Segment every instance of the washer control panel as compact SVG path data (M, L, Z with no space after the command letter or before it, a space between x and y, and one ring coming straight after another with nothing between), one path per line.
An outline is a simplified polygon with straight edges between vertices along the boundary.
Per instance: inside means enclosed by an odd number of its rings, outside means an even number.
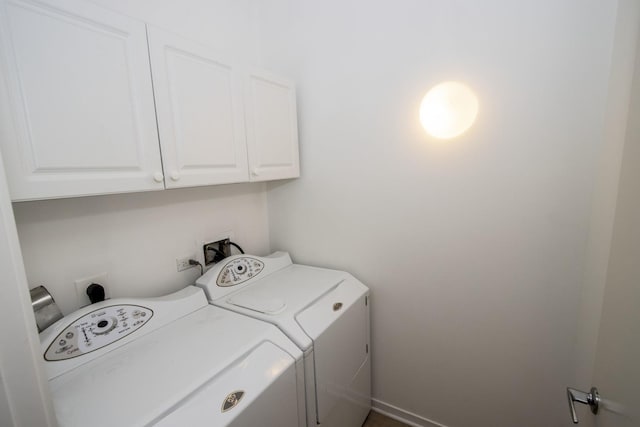
M219 274L216 281L217 286L224 287L234 286L244 282L254 277L264 270L264 263L256 258L244 256L236 258L224 265Z
M44 356L46 361L56 361L69 359L83 355L107 346L118 340L127 336L145 325L153 315L153 311L146 307L129 304L122 304L103 307L93 311L77 319L64 329L51 343L47 349Z

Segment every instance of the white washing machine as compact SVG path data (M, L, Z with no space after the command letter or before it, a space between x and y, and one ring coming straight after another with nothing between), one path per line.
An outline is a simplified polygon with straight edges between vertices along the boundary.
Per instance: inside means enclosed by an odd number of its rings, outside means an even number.
M278 252L266 257L239 255L229 257L211 269L196 281L196 285L204 289L211 304L274 324L290 338L304 353L304 365L307 411L307 426L348 427L361 427L371 407L368 288L346 272L293 264L287 253Z
M142 299L113 299L85 307L57 322L41 334L41 342L56 414L60 427L169 426L181 427L214 426L250 427L257 426L297 427L305 423L305 412L302 352L274 326L209 305L201 289L192 286L162 298Z

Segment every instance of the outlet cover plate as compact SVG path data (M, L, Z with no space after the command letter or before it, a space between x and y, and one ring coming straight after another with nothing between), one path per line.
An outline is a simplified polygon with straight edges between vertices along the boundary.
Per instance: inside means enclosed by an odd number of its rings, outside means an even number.
M195 265L190 265L188 261L189 261L189 259L197 260L197 259L196 255L192 254L187 256L179 258L176 259L176 267L178 272L179 272L192 268L197 266Z
M208 243L220 241L225 239L229 239L230 241L234 241L234 235L233 231L226 231L216 235L212 235L208 238L200 240L195 242L196 246L198 249L198 259L204 266L206 260L203 253L203 249L204 245L208 244ZM211 267L211 265L205 267L205 270Z
M77 279L74 281L76 290L76 295L77 303L78 307L83 307L88 305L91 303L88 296L86 292L87 287L92 283L96 283L102 285L105 290L105 299L110 298L110 294L108 284L108 273L103 272L95 275L83 278Z
M215 235L208 237L210 238L200 240L196 242L198 248L202 249L201 248L208 243L215 242L226 239L228 239L232 241L234 240L234 235L232 231L228 231Z

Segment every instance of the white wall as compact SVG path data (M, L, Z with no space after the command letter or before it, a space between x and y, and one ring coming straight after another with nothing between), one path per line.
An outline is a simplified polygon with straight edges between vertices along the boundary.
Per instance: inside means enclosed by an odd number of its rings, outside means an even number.
M245 184L200 188L59 200L15 203L14 209L30 287L46 285L65 314L79 308L74 280L104 272L108 273L108 292L113 296L154 296L175 290L193 282L199 273L195 268L180 273L176 272L176 258L196 253L201 257L200 241L218 237L229 231L233 232L234 239L252 253L267 254L269 247L265 184ZM132 2L123 0L95 0L100 5L209 45L239 64L250 66L258 62L254 6L247 0L189 0L180 2L149 0Z
M194 282L199 275L199 269L195 268L181 272L176 271L176 258L197 254L202 259L201 241L220 236L229 231L233 232L233 238L249 253L268 254L269 245L264 184L240 184L165 191L42 201L14 203L14 210L28 279L30 286L46 285L65 314L78 308L74 280L104 272L108 273L108 291L112 297L127 296L157 296L174 291Z
M299 180L268 185L271 248L292 251L295 261L348 269L372 288L373 381L376 405L389 411L391 404L408 411L451 427L565 426L570 424L564 388L574 380L573 355L598 153L604 140L606 103L615 26L616 2L584 0L514 2L508 0L472 1L403 0L396 2L272 0L261 9L263 59L265 64L293 77L298 83L302 176ZM476 125L464 136L446 144L426 137L419 126L416 113L423 93L433 84L450 79L466 81L480 96L480 113Z

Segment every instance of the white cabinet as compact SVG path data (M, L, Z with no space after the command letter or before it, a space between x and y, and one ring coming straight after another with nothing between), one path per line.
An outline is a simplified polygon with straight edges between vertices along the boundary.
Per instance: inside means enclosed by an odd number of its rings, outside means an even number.
M5 78L0 83L0 147L4 157L13 201L126 192L299 177L295 92L291 82L263 73L245 75L229 61L220 58L208 47L115 13L83 0L0 0L0 70Z
M246 111L247 139L249 151L250 181L261 181L299 177L298 137L295 88L291 81L272 75L266 72L254 72L247 77L246 92Z
M149 45L163 164L166 176L165 180L167 188L229 183L247 181L247 159L241 76L230 63L219 58L207 47L156 28L149 27Z
M144 24L85 2L61 0L44 3L22 0L0 2L0 37L3 81L0 105L2 149L13 199L17 200L132 191L163 189L162 174L147 51L146 29Z

